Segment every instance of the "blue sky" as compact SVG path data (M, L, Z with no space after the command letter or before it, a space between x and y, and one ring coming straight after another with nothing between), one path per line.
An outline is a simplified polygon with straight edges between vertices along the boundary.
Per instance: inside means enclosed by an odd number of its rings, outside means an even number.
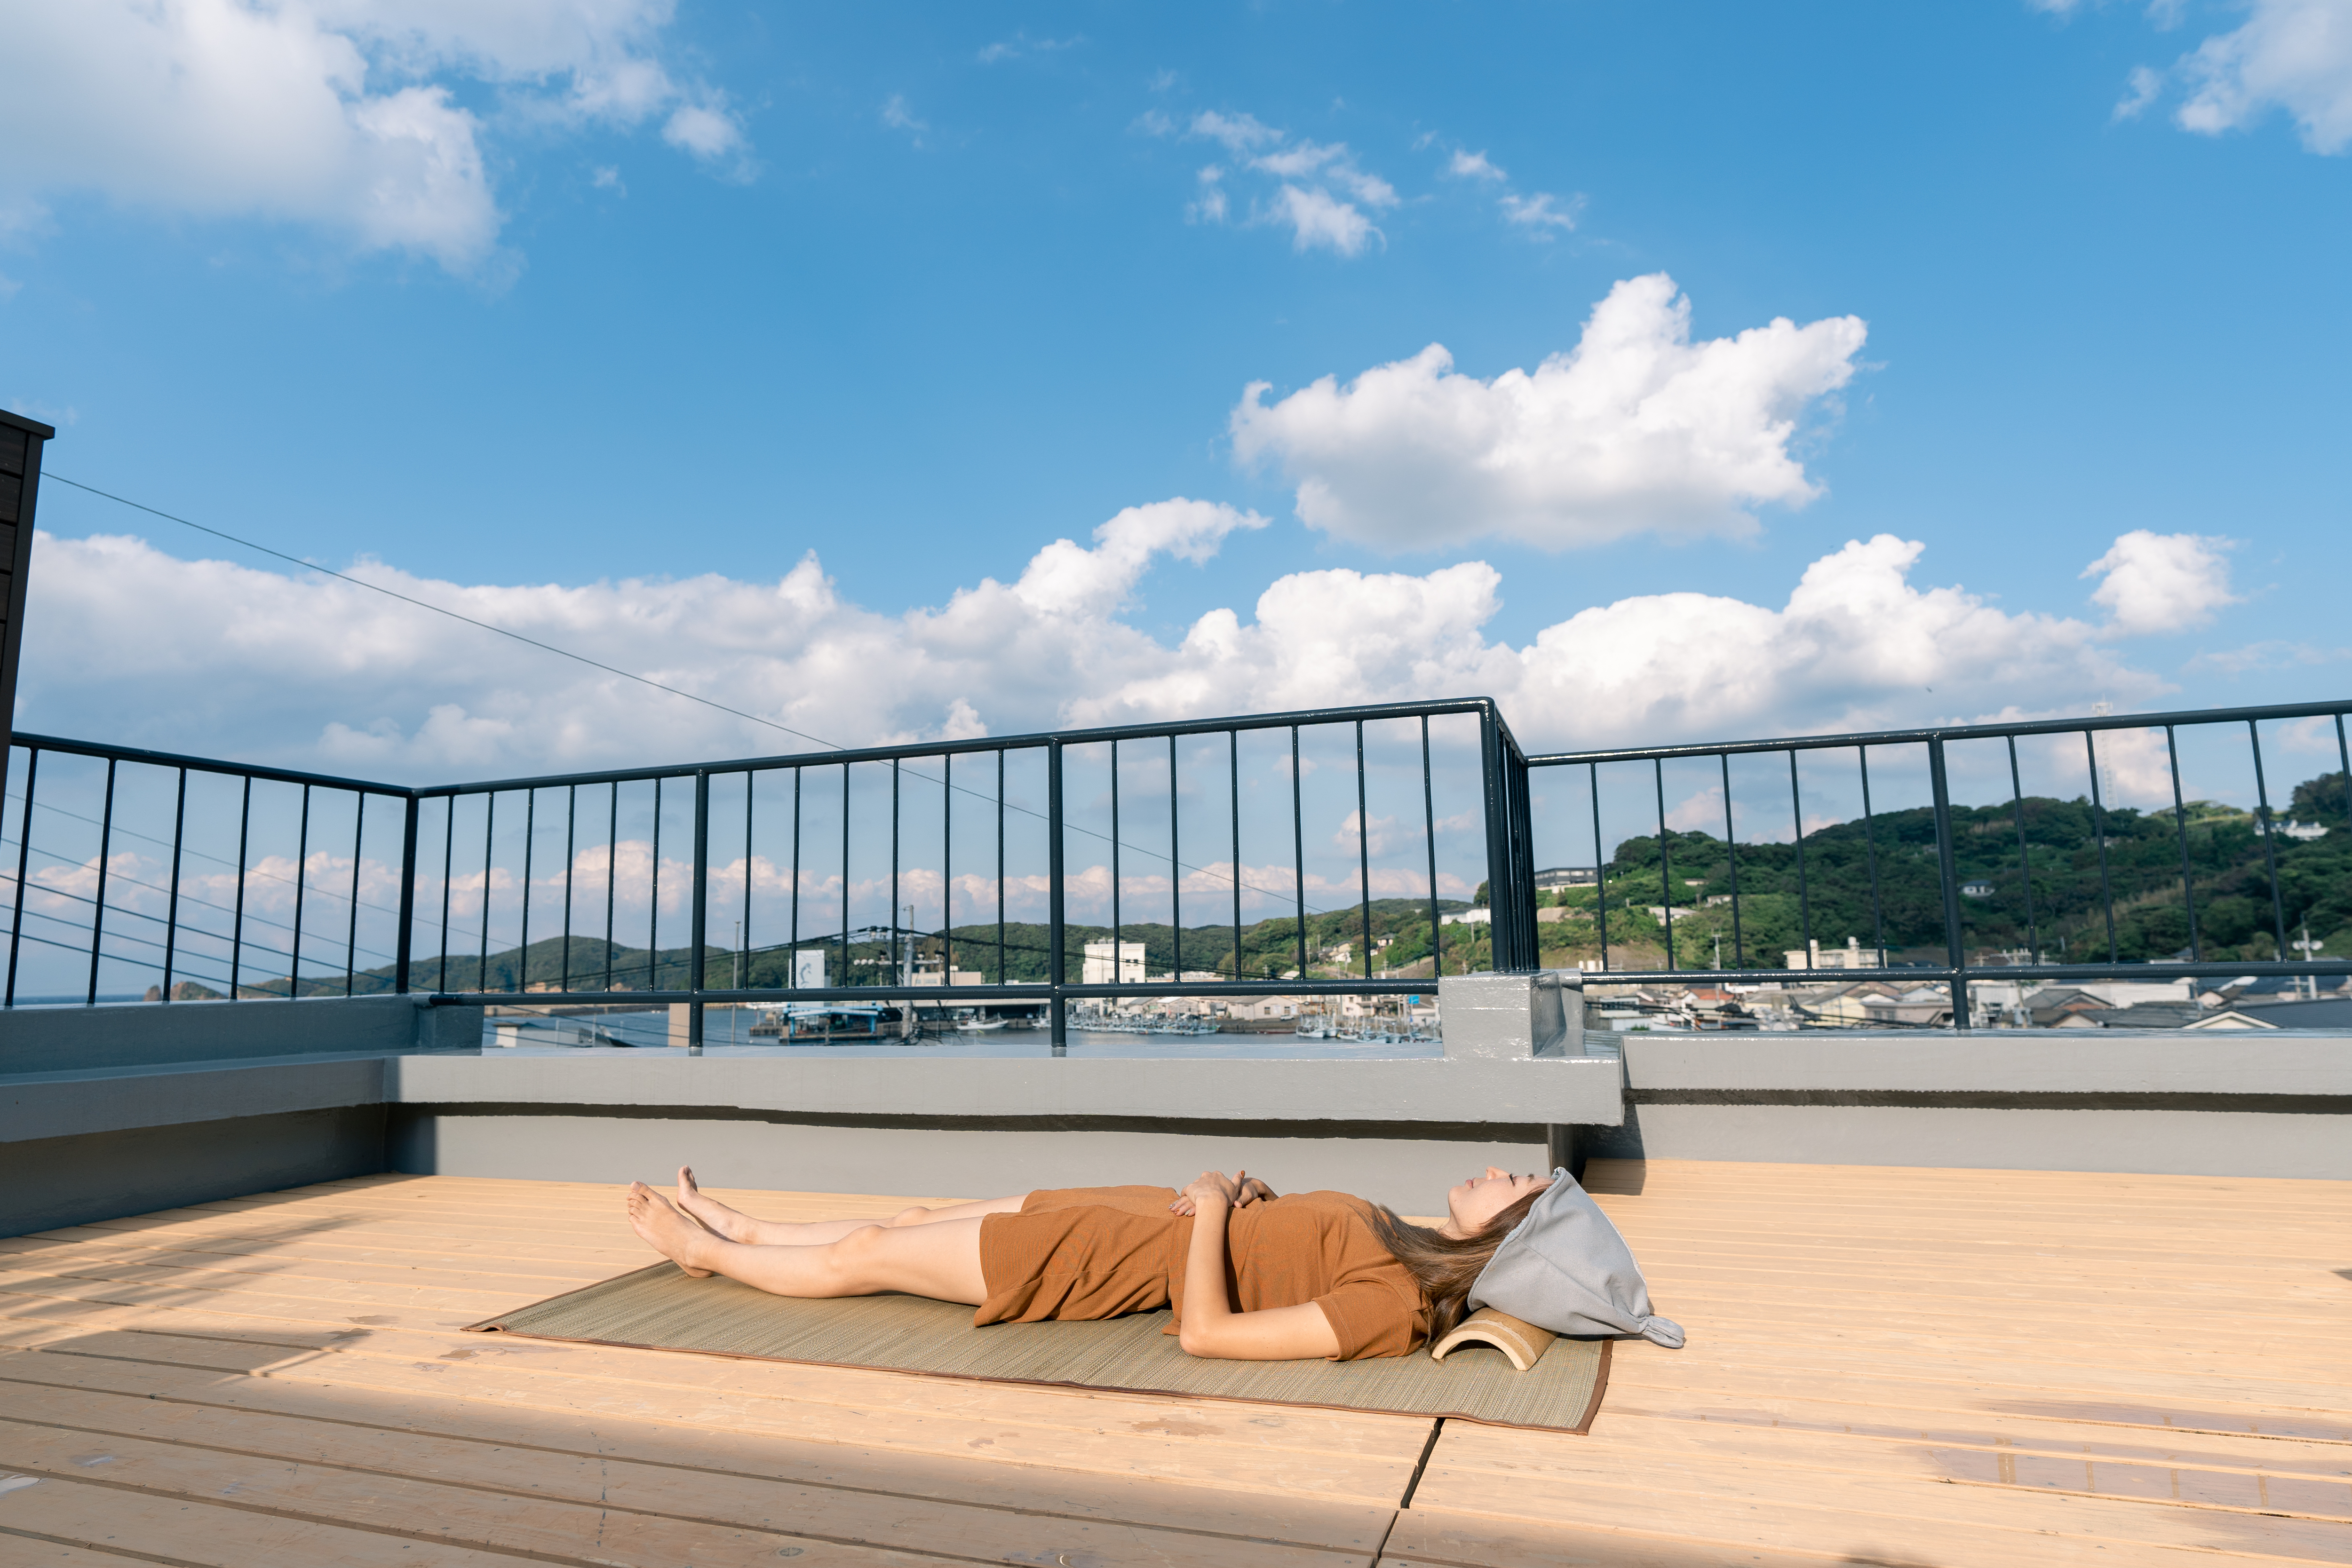
M0 194L0 403L59 425L52 470L412 591L845 740L1494 689L1533 738L1568 744L2342 695L2352 309L2352 3L1872 5L669 8L646 0L268 7L180 0L45 14L0 75L0 127L27 155ZM775 737L608 685L53 485L36 582L21 727L404 774L776 748ZM1664 274L1635 319L1652 372L1675 356L1673 302L1738 389L1693 392L1696 435L1658 447L1628 385L1599 373L1584 392L1622 405L1400 458L1433 398L1500 427L1527 413L1495 380L1570 351L1612 289ZM1435 345L1452 354L1383 415L1355 379ZM186 56L227 84L160 105L137 74ZM1069 601L1034 572L1055 539L1085 547L1088 583ZM1092 532L1133 507L1124 546Z

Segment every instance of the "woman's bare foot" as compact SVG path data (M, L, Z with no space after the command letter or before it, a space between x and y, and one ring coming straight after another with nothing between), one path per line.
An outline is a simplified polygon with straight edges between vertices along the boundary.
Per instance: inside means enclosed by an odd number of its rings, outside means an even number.
M681 1166L677 1172L675 1207L716 1236L747 1244L756 1244L762 1239L759 1233L761 1222L700 1193L690 1166Z
M698 1265L691 1260L711 1243L704 1231L641 1182L632 1183L625 1198L626 1212L633 1228L640 1238L675 1263L685 1273L695 1278L709 1277L714 1270Z

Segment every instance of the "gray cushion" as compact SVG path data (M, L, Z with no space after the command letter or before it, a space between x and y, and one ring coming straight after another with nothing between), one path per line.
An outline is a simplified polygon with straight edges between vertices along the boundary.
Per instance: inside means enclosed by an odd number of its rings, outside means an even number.
M1511 1230L1472 1287L1468 1303L1473 1309L1490 1308L1564 1335L1636 1335L1674 1349L1685 1340L1680 1325L1653 1313L1645 1282L1623 1238L1591 1197L1563 1167L1524 1220Z

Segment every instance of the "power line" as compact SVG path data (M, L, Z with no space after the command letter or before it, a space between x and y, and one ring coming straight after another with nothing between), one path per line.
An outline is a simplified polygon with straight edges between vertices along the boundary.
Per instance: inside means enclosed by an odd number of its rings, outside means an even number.
M850 749L843 745L586 656L277 549L49 471L42 476L306 570L316 572L639 684L837 751ZM1271 897L1282 896L1279 891L1243 882L1238 859L1233 873L1220 879L1235 883L1243 890ZM1111 844L1111 837L1073 822L1065 822L1068 829ZM1008 802L999 802L1022 814L1043 820L1044 813ZM993 800L966 786L949 786L975 800ZM1213 870L1180 862L1177 868L1218 876ZM1120 843L1117 846L1151 854L1140 846ZM1310 912L1322 915L1330 911L1309 904Z
M571 651L320 565L50 472L43 476L184 526L309 570L318 572L430 612L686 699L835 750L846 747L774 721L593 659Z

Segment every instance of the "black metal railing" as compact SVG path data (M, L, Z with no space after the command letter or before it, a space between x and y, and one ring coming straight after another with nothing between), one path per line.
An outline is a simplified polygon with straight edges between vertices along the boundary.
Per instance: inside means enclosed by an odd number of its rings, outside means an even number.
M1583 966L1618 982L1892 981L1949 987L1949 1022L1969 1028L1971 983L2344 975L2352 965L2308 935L2309 909L2352 926L2352 797L2345 719L2352 706L2337 702L1536 755L1525 762L1531 779L1560 779L1576 800L1539 822L1591 852L1570 859L1592 891L1575 915L1591 920L1598 959ZM2316 820L2304 823L2276 809L2274 775L2282 741L2316 758L2322 776L2295 788ZM1655 886L1652 939L1626 953L1629 903ZM1767 903L1773 928L1792 937L1777 966L1756 963L1759 906ZM2249 904L2259 904L2256 941L2215 943L2214 915L2246 925ZM2239 794L2252 805L2232 809L2184 788L2184 779ZM1955 804L1956 775L1994 798L1990 807ZM1714 962L1684 962L1691 936L1715 941ZM1843 961L1822 962L1822 936L1846 938ZM1676 856L1705 861L1706 877L1676 877ZM1713 885L1719 868L1723 890L1693 904L1691 889ZM1918 802L1890 810L1889 785ZM2322 858L2313 841L2340 834ZM1808 796L1839 809L1809 813Z
M392 908L369 922L361 880L368 841L415 820L409 790L363 780L20 734L7 778L16 815L8 889L7 969L0 1006L31 1000L98 1002L110 968L156 974L158 1000L193 991L231 997L295 996L307 983L314 994L351 995L376 988L362 983L363 957L394 961ZM28 963L47 955L53 993L30 998L19 983ZM197 816L215 831L190 837L192 784ZM349 845L348 882L334 852Z
M1135 998L1426 992L1436 974L1576 966L1622 984L1886 980L1948 987L1951 1023L1969 1026L1971 983L2352 972L2298 924L2315 912L2352 924L2352 800L2341 703L1528 756L1486 698L1055 732L417 788L20 734L11 768L8 971L0 1004L426 992L504 1007L686 1003L692 1041L709 1004L786 1002L1042 1009L1061 1050L1073 1005ZM2317 758L2286 815L2274 809L2280 757ZM1486 924L1467 908L1483 883Z
M1482 881L1509 892L1525 860L1526 800L1500 785L1525 758L1489 701L1459 700L1103 728L409 789L20 734L11 960L5 1001L127 999L142 977L153 1000L428 991L499 1006L688 1003L694 1042L707 1005L753 1002L1043 1006L1059 1051L1073 1002L1134 998L1374 995L1426 992L1439 970L1532 961L1444 918ZM255 852L256 784L287 786L293 854ZM76 987L35 997L16 982L26 946L77 956ZM236 811L191 823L190 779L230 786ZM173 809L126 821L116 800L118 773ZM58 756L103 768L103 779L57 780ZM205 867L207 897L183 894L190 865ZM369 838L398 822L398 847ZM313 818L337 824L323 851Z

